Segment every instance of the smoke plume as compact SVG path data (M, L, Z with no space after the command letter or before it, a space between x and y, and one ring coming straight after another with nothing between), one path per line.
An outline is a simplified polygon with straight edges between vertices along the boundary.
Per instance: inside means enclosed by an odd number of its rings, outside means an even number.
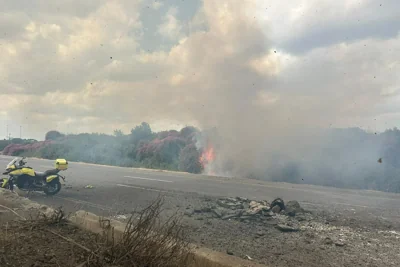
M396 62L400 41L394 21L398 21L398 1L390 0L376 13L374 1L365 1L358 4L346 5L347 1L318 1L321 12L314 11L315 4L301 1L203 0L190 23L184 23L182 14L190 1L185 1L177 7L146 6L146 1L93 1L77 12L78 1L63 1L62 6L42 4L34 8L23 1L13 1L3 7L6 13L1 25L8 33L1 36L0 86L4 109L0 111L0 120L13 119L13 130L23 126L24 134L38 138L52 128L65 133L96 132L109 133L118 128L128 133L133 126L145 121L151 124L154 130L192 124L206 132L198 143L198 148L214 147L215 156L205 170L211 173L233 176L247 176L264 179L278 179L289 176L301 181L307 177L361 176L357 171L374 169L381 152L379 144L369 137L362 140L354 140L352 130L346 133L326 131L331 127L368 126L374 131L377 123L383 128L385 120L371 121L378 115L395 117L398 105L397 94L399 66ZM363 19L371 16L377 21L381 21L387 35L381 37L379 28L363 26ZM333 31L344 31L343 35L329 33L326 29ZM153 20L145 21L146 12ZM370 35L364 29L372 29Z
M198 33L191 36L173 52L181 56L181 60L176 58L184 74L180 85L188 107L188 116L196 121L202 129L214 129L204 133L203 140L198 143L199 148L206 149L211 143L215 154L213 161L207 164L205 171L210 174L253 177L262 179L289 180L300 182L305 179L333 179L338 175L343 175L343 166L352 164L347 170L346 175L356 175L356 169L368 169L375 168L375 161L379 154L379 147L374 142L367 145L358 140L352 145L343 146L349 137L345 135L339 138L326 129L333 125L345 125L341 119L346 112L351 116L365 115L365 108L352 102L362 101L364 105L374 105L376 92L364 88L365 95L361 96L358 91L351 88L356 82L348 85L340 83L341 88L334 88L329 82L340 77L342 73L329 67L329 61L324 62L317 60L306 71L303 64L299 63L288 55L275 50L265 31L257 21L252 19L255 9L248 1L237 2L225 1L225 5L212 1L204 1L203 17L208 28L206 32ZM343 58L343 71L351 70L352 65ZM317 51L309 55L310 61L317 56L321 51ZM331 47L332 53L339 53L338 48ZM297 71L302 71L304 77L298 77ZM332 151L337 146L337 153L333 156ZM196 76L196 79L189 78L185 80L186 76ZM329 79L324 71L329 73ZM332 97L339 92L338 96Z

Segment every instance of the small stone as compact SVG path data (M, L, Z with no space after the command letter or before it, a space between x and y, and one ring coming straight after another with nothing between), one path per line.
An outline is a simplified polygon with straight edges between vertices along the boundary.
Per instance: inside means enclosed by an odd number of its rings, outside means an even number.
M271 217L275 215L275 214L272 210L268 212L263 215L267 216Z
M300 205L299 202L295 201L289 201L286 205L286 214L289 216L293 217L298 213L304 212Z
M301 230L298 228L292 227L287 225L279 224L275 227L279 230L283 232L296 232Z
M303 216L300 216L296 217L298 221L306 221L306 218Z
M293 217L296 215L296 210L294 210L291 208L286 208L286 211L285 212L288 216Z
M264 236L265 234L265 232L261 231L256 232L256 235L259 236Z
M212 209L209 207L205 207L201 209L201 212L207 212L205 213L212 212Z
M228 255L234 255L233 251L229 250L231 249L226 249L228 250L226 251Z
M232 214L228 215L224 216L223 215L222 220L226 220L237 217L240 215L238 214Z
M336 241L335 244L335 246L342 247L346 245L344 242L340 241Z
M298 210L301 210L302 209L298 201L289 201L288 203L287 201L286 207L290 207L294 208Z
M249 255L245 255L245 258L248 260L252 260L252 259Z
M242 221L245 221L251 219L251 216L249 216L243 215L245 216L240 216L240 220Z
M236 197L236 198L238 201L247 202L249 201L249 199L242 197Z
M128 217L125 215L117 215L116 217L117 221L118 219L121 220L126 220Z
M185 211L184 215L191 217L194 213L194 211L192 210L188 210L186 211Z
M328 245L332 245L334 243L332 239L330 237L326 237L324 241L324 243Z
M237 202L236 198L226 198L225 200L230 202L235 203Z
M217 218L221 218L223 216L221 211L216 209L213 209L212 212Z
M250 207L254 207L259 205L259 203L255 201L251 201L249 205Z
M281 212L281 208L277 205L273 207L272 210L273 213L280 213Z
M267 225L269 225L273 226L278 224L278 222L274 220L269 220L271 221L265 221L266 226Z

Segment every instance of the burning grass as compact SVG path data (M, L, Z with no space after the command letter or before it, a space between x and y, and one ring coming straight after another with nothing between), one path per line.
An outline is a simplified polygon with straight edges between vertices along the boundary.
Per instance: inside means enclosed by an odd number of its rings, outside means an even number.
M191 250L180 225L180 217L173 215L165 220L161 220L163 198L158 198L153 203L143 210L132 215L121 238L117 240L113 235L109 235L110 227L105 227L103 233L96 235L79 229L67 222L65 214L61 209L57 209L51 216L41 214L38 218L8 222L1 226L2 233L0 237L0 266L94 266L98 267L113 266L186 266L188 261Z

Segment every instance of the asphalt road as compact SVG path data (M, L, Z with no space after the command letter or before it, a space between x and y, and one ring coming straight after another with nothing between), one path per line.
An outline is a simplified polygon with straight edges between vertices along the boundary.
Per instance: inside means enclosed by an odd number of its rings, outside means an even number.
M400 194L395 194L373 191L353 190L316 186L269 182L239 178L214 177L173 172L167 172L87 164L70 162L68 170L62 173L66 176L66 187L53 199L45 198L41 195L35 197L35 200L50 205L70 205L79 203L95 209L110 210L129 210L134 203L151 201L158 194L166 193L172 196L183 196L187 198L192 195L217 197L222 196L234 197L238 196L261 200L271 200L277 197L287 200L296 200L305 205L326 206L339 205L351 208L374 209L397 209L400 205ZM54 168L54 161L35 159L27 159L28 165L39 171ZM0 156L0 163L5 167L12 157ZM93 189L85 189L85 185L93 185ZM393 212L393 216L399 216Z

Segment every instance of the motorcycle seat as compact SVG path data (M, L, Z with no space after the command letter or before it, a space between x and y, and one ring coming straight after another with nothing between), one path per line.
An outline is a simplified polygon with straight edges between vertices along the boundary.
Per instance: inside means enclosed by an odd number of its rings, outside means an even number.
M53 170L48 170L44 172L35 172L35 175L39 177L46 177L50 175L54 175L58 173L60 171L56 169L51 169Z

